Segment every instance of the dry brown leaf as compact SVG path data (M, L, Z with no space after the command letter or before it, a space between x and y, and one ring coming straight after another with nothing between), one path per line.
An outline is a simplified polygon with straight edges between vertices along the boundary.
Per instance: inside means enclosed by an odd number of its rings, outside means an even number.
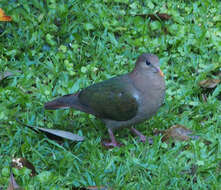
M6 16L3 10L0 8L0 21L11 21L12 20L10 16Z
M9 183L7 190L11 190L22 189L20 187L16 182L12 172L11 172L10 176Z
M155 14L137 14L134 16L140 16L146 18L148 17L152 20L167 20L171 19L171 16L165 13L157 13Z
M89 186L85 189L90 190L108 190L108 188L104 186Z
M12 164L11 162L12 167L14 167L18 169L23 169L21 168L25 167L31 170L32 171L30 175L31 176L33 177L34 176L37 174L35 169L32 163L27 160L28 159L22 158L16 158L12 159Z
M184 126L180 125L173 125L173 126L166 130L162 139L163 142L167 142L171 139L181 141L186 141L192 139L197 139L200 137L192 135L193 133L192 131Z
M158 19L163 20L168 20L172 17L171 16L165 13L157 13L155 14L149 14L148 16L153 20L160 20Z
M215 88L220 82L220 80L218 79L208 79L200 81L199 85L204 88Z

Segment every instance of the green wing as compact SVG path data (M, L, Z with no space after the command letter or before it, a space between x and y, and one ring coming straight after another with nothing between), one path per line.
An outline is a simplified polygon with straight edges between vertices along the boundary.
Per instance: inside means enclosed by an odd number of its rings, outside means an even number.
M124 121L128 120L132 118L136 115L138 108L138 103L136 99L133 95L135 90L132 86L131 82L126 77L120 76L122 77L115 77L100 83L95 84L86 88L79 93L78 97L81 104L92 109L96 116L101 118L114 120L119 121Z

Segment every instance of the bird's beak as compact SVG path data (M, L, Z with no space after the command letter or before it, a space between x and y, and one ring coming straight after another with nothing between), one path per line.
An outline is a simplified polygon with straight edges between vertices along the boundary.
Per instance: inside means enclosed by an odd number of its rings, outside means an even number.
M164 75L162 71L161 71L159 67L155 67L156 69L163 78L164 76Z

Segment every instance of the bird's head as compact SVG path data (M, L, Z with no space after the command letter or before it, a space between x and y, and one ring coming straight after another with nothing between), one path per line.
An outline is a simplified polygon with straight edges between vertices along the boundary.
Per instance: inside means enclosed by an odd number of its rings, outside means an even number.
M141 71L147 73L155 73L161 75L163 77L164 75L162 71L160 70L160 66L158 57L156 55L152 54L145 53L141 55L140 55L138 59L137 60L135 68L135 70Z

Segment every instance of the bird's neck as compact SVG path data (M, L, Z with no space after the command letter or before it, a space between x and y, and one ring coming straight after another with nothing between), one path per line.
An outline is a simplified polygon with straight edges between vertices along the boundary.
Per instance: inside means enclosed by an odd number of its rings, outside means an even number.
M134 70L129 74L129 76L132 80L134 84L134 85L138 90L143 91L149 91L149 89L152 89L153 93L155 91L162 90L158 87L163 87L164 89L164 81L163 77L162 77L156 73L148 73L144 71L140 71Z

